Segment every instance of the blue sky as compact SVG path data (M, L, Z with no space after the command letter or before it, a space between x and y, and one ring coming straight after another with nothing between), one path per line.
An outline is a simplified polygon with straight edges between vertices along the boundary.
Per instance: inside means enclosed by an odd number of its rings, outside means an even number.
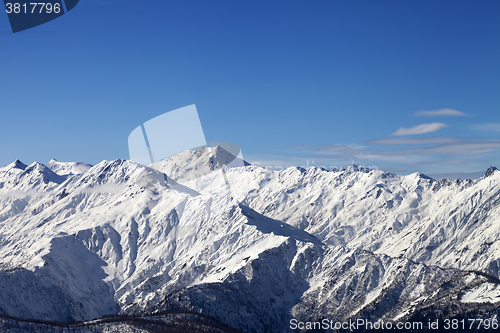
M196 103L207 141L229 141L239 144L245 157L252 162L276 168L297 165L345 166L356 163L402 174L418 171L429 174L484 172L491 165L500 165L500 1L278 1L192 0L104 1L82 0L71 12L51 22L24 32L12 34L6 14L0 16L0 165L6 165L18 158L27 164L36 160L45 164L52 158L64 161L82 161L95 164L104 159L128 158L127 138L130 132L142 123L165 112Z

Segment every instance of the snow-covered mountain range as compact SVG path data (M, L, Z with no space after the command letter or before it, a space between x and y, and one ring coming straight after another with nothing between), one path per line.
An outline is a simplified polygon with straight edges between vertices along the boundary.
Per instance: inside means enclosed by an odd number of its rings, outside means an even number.
M500 171L491 167L481 179L462 181L435 180L418 173L400 176L355 165L337 170L291 168L277 172L254 166L237 159L219 147L204 148L181 153L147 167L128 160L104 161L96 165L52 161L45 165L34 163L29 166L17 161L0 169L0 315L58 321L89 320L116 313L137 315L161 313L171 310L187 310L202 313L246 332L290 332L290 320L307 321L363 319L391 321L418 320L437 316L461 316L492 317L498 315L500 302Z

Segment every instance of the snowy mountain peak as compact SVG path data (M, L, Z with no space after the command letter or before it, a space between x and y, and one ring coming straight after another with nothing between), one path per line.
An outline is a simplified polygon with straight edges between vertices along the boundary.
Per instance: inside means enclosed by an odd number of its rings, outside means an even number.
M37 162L32 163L28 166L17 160L13 163L0 169L0 188L7 190L13 189L22 191L35 192L41 193L48 190L48 189L62 184L66 179L66 177L57 175L44 165Z
M495 172L495 171L499 170L496 167L492 166L490 166L487 170L484 177L488 177L494 174Z
M347 167L336 168L330 169L330 171L337 172L355 173L359 172L364 173L368 173L374 170L368 167L364 167L359 165L360 164L353 164Z
M419 172L415 172L407 176L408 177L419 179L434 180L433 178L428 176L424 174Z
M29 173L33 171L44 172L53 172L43 164L38 162L33 162L33 163L27 166L24 170L25 173Z
M130 180L134 180L143 172L146 167L131 160L126 160L118 159L113 161L109 161L105 160L92 167L87 171L79 175L74 176L74 186L93 187L97 185L102 185L107 183L118 184L122 184L127 182Z
M55 159L51 159L46 166L50 169L57 174L61 176L70 175L74 175L83 173L91 169L92 165L86 163L80 162L60 162Z
M27 165L23 163L18 159L15 159L17 160L13 162L13 163L9 165L10 167L19 169L24 170L27 166Z
M174 180L182 184L217 174L213 171L220 171L225 166L246 166L250 164L239 159L229 152L220 146L210 147L205 146L198 149L188 150L167 158L163 160L150 165L150 167L164 173Z
M49 182L60 184L67 178L60 176L52 171L51 169L44 165L38 162L34 162L25 168L23 172L19 177L27 177L31 178L36 177L42 177L44 183L46 184Z
M350 172L358 172L365 169L361 167L361 170L360 167L358 164L354 164L352 165L348 167L347 166L347 171Z

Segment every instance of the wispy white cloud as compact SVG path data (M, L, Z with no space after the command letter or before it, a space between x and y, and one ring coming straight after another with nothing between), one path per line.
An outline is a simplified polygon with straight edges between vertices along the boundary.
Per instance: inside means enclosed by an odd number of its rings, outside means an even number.
M371 145L378 145L382 146L395 145L427 145L446 144L455 143L464 141L464 138L452 137L428 137L424 138L386 138L370 140L365 143Z
M474 125L471 127L473 130L485 132L500 133L500 123L486 123L482 124L478 124Z
M454 117L461 116L467 116L469 115L465 113L454 109L446 108L442 108L444 109L430 110L426 110L418 111L413 114L415 116L425 117L442 116L456 116Z
M419 154L438 155L475 155L500 150L500 140L483 140L479 141L466 141L457 143L434 146L430 147L414 148L414 152ZM413 149L408 149L409 152Z
M436 123L430 123L422 124L412 127L408 128L402 127L397 130L394 133L390 134L396 136L411 135L423 134L428 133L435 132L441 129L442 128L450 126L448 125L443 123L439 123L435 122Z
M333 153L337 152L358 151L364 148L364 147L356 145L344 144L332 144L334 145L331 145L315 146L318 147L318 151Z
M390 160L416 158L417 160L424 156L435 155L439 157L456 155L459 156L475 155L500 150L500 140L481 140L473 141L465 139L461 140L457 139L447 143L436 144L421 147L387 150L369 149L347 145L332 145L310 146L303 146L301 147L311 149L317 154L317 158L335 158L340 157L346 159L371 159Z
M419 161L416 163L411 163L403 164L402 166L420 167L426 165L461 165L466 164L469 162L467 160L463 159L459 159L455 160L423 160Z

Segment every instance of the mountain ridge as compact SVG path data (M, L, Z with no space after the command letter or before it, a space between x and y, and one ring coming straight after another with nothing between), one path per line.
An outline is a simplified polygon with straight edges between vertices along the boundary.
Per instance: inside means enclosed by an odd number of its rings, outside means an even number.
M396 320L412 318L447 299L464 311L487 299L494 312L500 305L498 281L500 262L500 226L496 222L500 214L500 173L490 168L481 179L470 181L435 180L419 173L401 176L355 165L336 170L290 168L279 172L250 165L221 151L202 148L184 152L149 167L125 160L103 161L78 174L58 175L48 168L37 163L27 166L18 161L0 169L0 220L0 285L9 290L0 300L0 314L64 321L86 320L116 313L137 315L172 310L185 310L205 313L241 330L286 332L290 318L303 320L365 318ZM183 164L195 174L181 175Z

